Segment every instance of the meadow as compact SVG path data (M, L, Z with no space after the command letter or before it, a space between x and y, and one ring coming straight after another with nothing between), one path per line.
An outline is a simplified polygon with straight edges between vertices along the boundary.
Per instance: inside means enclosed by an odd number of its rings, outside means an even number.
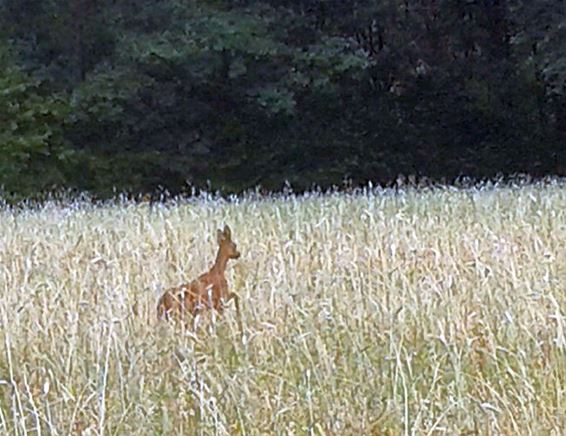
M566 183L556 180L529 184L486 184L471 188L397 189L366 189L359 192L236 198L229 201L210 196L153 205L123 201L94 205L86 201L49 202L39 207L0 208L0 434L170 435L297 434L335 435L382 434L517 434L558 435L566 433ZM216 251L216 230L229 223L242 257L228 264L229 288L240 295L244 335L240 336L234 308L229 306L222 317L209 312L194 330L179 323L158 322L155 303L165 289L191 280L212 265Z

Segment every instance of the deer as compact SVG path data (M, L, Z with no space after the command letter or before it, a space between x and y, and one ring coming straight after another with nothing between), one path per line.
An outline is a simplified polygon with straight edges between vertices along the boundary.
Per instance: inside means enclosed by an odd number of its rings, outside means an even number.
M205 309L214 309L220 316L224 310L224 305L234 300L237 314L240 333L243 334L238 293L229 291L228 284L225 276L228 260L240 258L240 253L232 239L232 231L227 224L223 230L217 230L218 252L213 266L207 271L191 282L166 290L159 300L157 307L158 320L170 320L174 317L178 317L187 321L189 315L194 318Z

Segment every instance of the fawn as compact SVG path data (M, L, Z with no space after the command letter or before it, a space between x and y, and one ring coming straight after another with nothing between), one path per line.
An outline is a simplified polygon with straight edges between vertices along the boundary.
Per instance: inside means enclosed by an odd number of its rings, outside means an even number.
M238 259L241 255L231 237L231 229L226 225L223 231L217 229L217 240L219 247L215 262L210 270L191 282L165 291L158 303L157 311L159 319L169 319L173 316L178 316L185 319L189 313L194 317L204 309L214 308L220 315L223 311L223 306L233 299L235 303L240 331L242 333L241 319L239 303L239 296L233 292L229 292L225 275L228 259Z

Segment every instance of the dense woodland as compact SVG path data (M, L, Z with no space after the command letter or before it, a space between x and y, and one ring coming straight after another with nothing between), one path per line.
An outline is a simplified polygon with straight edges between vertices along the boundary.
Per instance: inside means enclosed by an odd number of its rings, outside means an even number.
M287 179L297 189L338 184L349 178L353 183L388 182L399 174L451 179L460 176L484 178L499 174L528 173L533 175L564 174L566 159L566 2L562 0L262 0L0 0L0 182L6 195L24 197L62 187L106 197L117 191L136 193L165 189L176 194L191 186L235 192L259 185L278 190Z

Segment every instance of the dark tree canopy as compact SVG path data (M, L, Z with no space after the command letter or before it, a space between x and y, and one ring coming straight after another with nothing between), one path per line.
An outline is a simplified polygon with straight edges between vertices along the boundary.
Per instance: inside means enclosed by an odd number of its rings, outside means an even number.
M401 174L450 179L457 176L490 177L500 173L565 174L566 153L566 1L481 0L373 0L347 2L335 0L265 1L239 0L0 0L0 164L0 182L5 192L21 197L60 187L108 195L117 191L146 192L162 187L177 193L189 184L234 192L259 185L278 190L287 179L298 189L339 184L347 177L355 183L386 182Z

